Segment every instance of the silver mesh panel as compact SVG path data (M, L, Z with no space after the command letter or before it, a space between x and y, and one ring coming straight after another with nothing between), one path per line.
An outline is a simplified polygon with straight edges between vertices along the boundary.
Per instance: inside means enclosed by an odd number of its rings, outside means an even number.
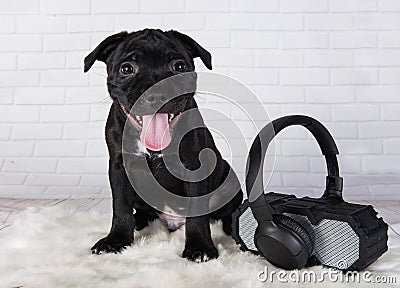
M245 244L248 250L258 251L254 243L254 237L256 228L258 224L252 213L251 209L249 208L244 211L239 218L239 235L242 240Z
M328 219L323 219L316 225L312 225L306 216L288 213L283 214L292 218L305 228L311 236L315 244L313 253L323 265L345 269L351 266L359 257L359 238L347 222ZM255 230L258 224L253 215L250 208L247 208L239 218L239 236L249 250L257 251L257 250L254 244L254 236Z

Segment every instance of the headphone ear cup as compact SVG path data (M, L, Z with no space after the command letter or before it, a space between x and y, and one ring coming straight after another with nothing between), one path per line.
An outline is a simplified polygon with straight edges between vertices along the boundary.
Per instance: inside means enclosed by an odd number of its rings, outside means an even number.
M311 237L307 231L298 223L293 219L283 215L273 216L275 221L266 221L260 222L255 231L254 242L257 249L267 260L277 267L289 270L302 268L306 265L313 248L313 242Z
M298 236L304 243L304 245L309 256L313 251L314 247L314 243L311 236L306 229L293 219L287 216L283 215L274 215L273 217L275 222L277 226L285 228L289 230Z

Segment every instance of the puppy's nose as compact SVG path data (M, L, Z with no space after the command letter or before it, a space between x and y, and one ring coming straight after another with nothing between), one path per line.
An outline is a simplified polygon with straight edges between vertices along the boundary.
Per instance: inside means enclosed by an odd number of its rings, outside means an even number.
M159 103L165 103L167 102L167 98L166 95L162 94L149 94L151 95L147 95L147 97L145 99L146 102L150 104Z

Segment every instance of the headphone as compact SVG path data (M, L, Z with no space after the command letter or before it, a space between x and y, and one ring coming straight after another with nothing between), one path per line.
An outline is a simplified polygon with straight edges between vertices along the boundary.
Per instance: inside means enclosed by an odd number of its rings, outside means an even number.
M339 174L339 169L336 155L340 154L331 134L321 123L311 117L300 115L294 115L292 116L285 116L271 122L262 129L255 139L251 147L247 161L246 172L246 189L250 207L258 225L255 231L254 239L254 243L257 249L269 262L278 267L289 270L294 269L299 269L305 266L314 248L313 240L308 231L291 218L282 214L272 216L271 207L267 203L264 196L263 173L264 158L269 144L278 133L285 128L294 125L301 125L310 131L317 141L322 152L325 157L327 168L326 187L324 192L322 198L333 198L339 201L343 201L342 195L343 181Z

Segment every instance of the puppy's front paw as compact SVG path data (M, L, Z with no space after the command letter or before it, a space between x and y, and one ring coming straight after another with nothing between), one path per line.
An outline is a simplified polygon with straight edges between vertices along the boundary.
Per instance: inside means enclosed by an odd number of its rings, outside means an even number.
M103 252L108 253L119 253L132 243L134 241L129 236L122 233L116 233L112 234L110 233L109 235L102 239L101 239L91 248L92 254L102 254Z
M182 257L187 259L198 263L201 262L205 262L209 260L218 258L219 254L218 255L218 251L214 245L208 245L196 243L192 244L186 244L185 248L182 254Z

